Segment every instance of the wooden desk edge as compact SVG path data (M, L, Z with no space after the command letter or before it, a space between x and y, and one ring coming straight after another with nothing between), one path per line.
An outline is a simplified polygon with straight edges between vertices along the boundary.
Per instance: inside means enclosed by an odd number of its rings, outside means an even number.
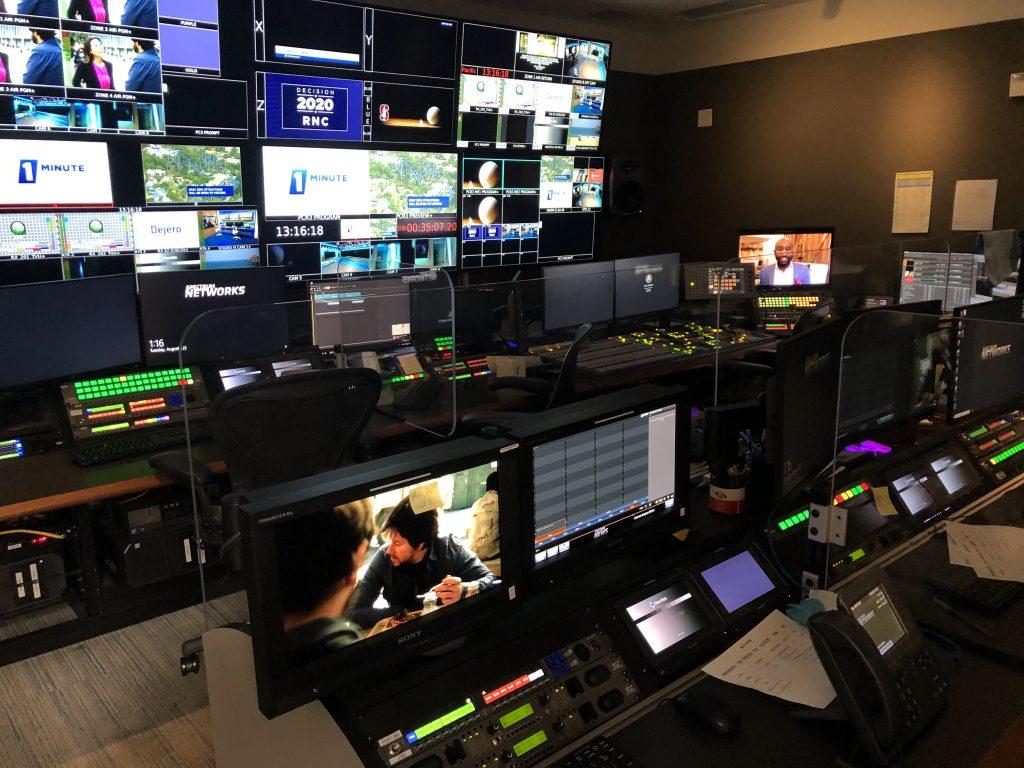
M0 521L9 520L75 506L79 506L146 491L173 484L173 480L169 476L158 473L153 473L135 478L117 482L19 502L0 507ZM218 474L226 473L226 466L222 460L208 465L210 470Z

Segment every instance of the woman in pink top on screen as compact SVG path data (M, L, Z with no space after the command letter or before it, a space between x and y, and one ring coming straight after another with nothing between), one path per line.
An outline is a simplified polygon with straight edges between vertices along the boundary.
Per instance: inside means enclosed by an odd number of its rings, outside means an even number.
M103 59L104 48L102 43L96 36L87 40L83 49L85 61L76 68L73 80L73 87L96 89L110 89L114 87L113 65Z
M107 3L107 0L71 0L67 12L67 17L84 21L88 21L106 23L110 23L110 16Z

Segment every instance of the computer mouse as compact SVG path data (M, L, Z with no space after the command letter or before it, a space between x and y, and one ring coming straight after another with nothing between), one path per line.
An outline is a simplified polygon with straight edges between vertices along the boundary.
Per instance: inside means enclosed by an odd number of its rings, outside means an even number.
M739 727L741 723L740 716L733 707L723 700L715 696L697 691L687 690L672 699L673 703L677 710L717 735L724 736L734 733Z

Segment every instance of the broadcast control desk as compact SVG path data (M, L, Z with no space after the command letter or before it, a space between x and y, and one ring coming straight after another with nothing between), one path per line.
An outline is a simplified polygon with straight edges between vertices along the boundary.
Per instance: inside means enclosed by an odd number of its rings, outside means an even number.
M1024 628L1024 587L983 616L967 605L935 611L937 592L920 581L955 576L942 536L951 521L1024 527L1024 475L972 480L974 490L928 523L881 543L862 569L849 568L829 584L846 608L809 616L803 641L789 640L805 659L817 656L838 698L826 709L807 708L704 675L700 670L754 630L780 618L791 638L802 630L776 612L795 600L790 574L801 565L776 557L776 546L743 520L712 515L700 495L676 493L687 486L664 471L685 455L688 404L684 391L649 386L598 398L535 417L515 429L514 441L465 439L435 450L410 452L388 465L377 462L256 493L242 506L252 637L217 629L206 638L210 697L218 764L221 768L329 765L412 768L518 768L588 766L675 768L681 765L852 766L973 766L1007 748L999 742L1024 713L1024 663L1016 642ZM306 567L314 549L289 544L293 524L314 525L316 511L408 483L428 483L485 463L511 493L502 496L502 575L488 594L424 617L414 612L392 629L341 644L298 646L286 624L290 557ZM931 448L921 448L908 462L931 461ZM604 513L587 519L572 511L595 506ZM771 649L786 639L773 633L760 647ZM433 641L431 653L416 653L417 644ZM903 464L889 468L899 481ZM984 453L969 461L991 463ZM521 585L521 596L503 583Z

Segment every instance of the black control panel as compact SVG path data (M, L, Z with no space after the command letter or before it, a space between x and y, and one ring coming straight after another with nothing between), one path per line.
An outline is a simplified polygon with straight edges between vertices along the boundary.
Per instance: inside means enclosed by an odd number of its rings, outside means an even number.
M959 435L960 441L977 464L988 480L1001 483L1024 472L1024 412L1017 410L998 417L992 417L981 423L967 429Z
M496 680L486 691L473 690L424 721L374 739L383 765L416 768L441 768L452 765L467 768L490 768L497 765L521 768L538 764L542 759L578 739L641 698L640 691L607 635L598 631L564 647L558 648L531 664Z

